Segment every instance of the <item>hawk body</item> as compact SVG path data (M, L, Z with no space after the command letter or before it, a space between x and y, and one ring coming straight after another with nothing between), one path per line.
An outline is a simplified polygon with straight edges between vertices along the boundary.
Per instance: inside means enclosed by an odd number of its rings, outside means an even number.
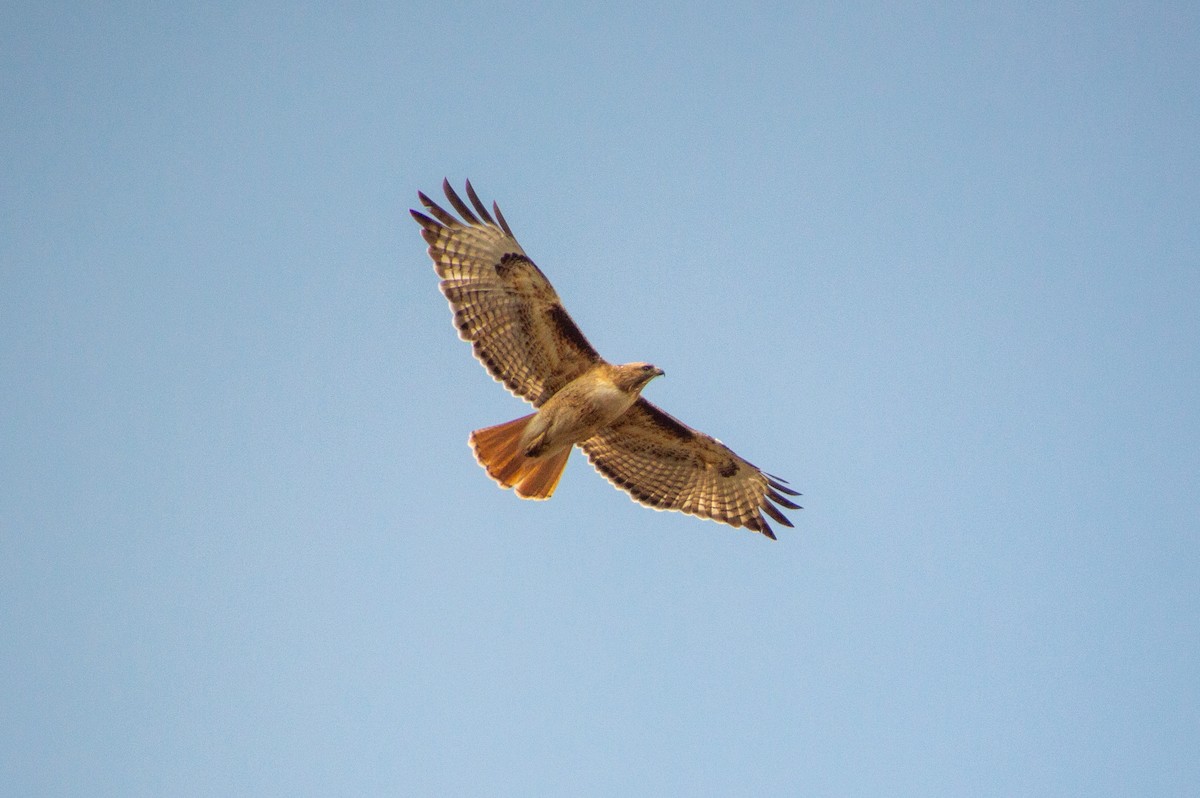
M687 426L639 396L648 382L664 372L648 363L610 364L602 358L569 316L547 278L521 248L496 204L490 214L469 183L465 184L470 206L445 181L442 188L460 220L420 192L418 196L429 215L414 211L461 337L471 343L475 354L493 377L537 409L534 414L471 433L470 442L480 464L504 487L513 487L522 498L545 499L552 495L572 448L577 444L600 473L639 502L653 508L679 511L776 537L764 516L791 527L779 508L800 509L787 496L799 495L780 479L764 473L714 438Z

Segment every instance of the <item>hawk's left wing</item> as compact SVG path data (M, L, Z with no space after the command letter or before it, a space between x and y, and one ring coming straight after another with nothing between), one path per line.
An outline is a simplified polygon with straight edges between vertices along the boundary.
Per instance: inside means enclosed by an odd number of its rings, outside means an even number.
M658 509L675 510L738 527L746 527L775 540L775 535L763 514L789 527L793 526L775 505L790 509L801 509L782 494L799 495L780 480L765 473L739 456L719 441L683 424L643 398L639 398L623 417L579 445L598 472L641 504Z

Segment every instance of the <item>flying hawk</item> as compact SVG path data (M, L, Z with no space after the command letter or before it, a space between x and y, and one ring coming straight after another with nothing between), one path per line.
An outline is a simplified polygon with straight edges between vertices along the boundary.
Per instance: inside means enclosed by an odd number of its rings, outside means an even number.
M639 396L646 383L665 372L649 363L610 364L597 353L565 310L550 282L521 248L495 202L492 216L467 181L468 206L445 180L442 189L461 220L419 192L418 197L430 216L412 209L452 312L461 338L472 343L475 354L494 378L538 409L533 413L506 423L473 431L469 440L478 461L499 484L528 499L548 499L555 489L573 446L579 445L596 470L638 502L656 509L675 510L738 527L744 527L776 539L763 514L789 527L793 526L777 507L801 509L784 495L798 496L783 480L765 473L712 437L692 429Z

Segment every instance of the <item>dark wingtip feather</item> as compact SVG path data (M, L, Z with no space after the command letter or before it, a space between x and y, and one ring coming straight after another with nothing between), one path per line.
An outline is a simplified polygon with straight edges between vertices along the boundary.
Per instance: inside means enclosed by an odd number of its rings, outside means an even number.
M776 536L773 530L761 514L742 521L738 526L743 526L752 531L759 533L768 538L773 540L777 540Z
M424 228L429 229L439 227L438 223L429 217L422 213L413 209L410 209L410 213L415 220Z
M418 196L421 202L430 213L435 218L443 225L450 227L454 227L461 226L461 222L452 215L446 211L422 192L418 192Z
M495 222L489 213L485 205L481 202L470 181L466 180L466 189L468 197L480 217L494 226Z
M761 510L765 512L774 520L790 528L794 525L783 515L781 511L768 501L764 501L761 506Z
M446 178L443 183L443 190L447 198L455 209L466 222L475 225L480 224L479 220L467 205L454 190Z
M506 234L515 238L497 203L493 201L493 210L497 219L499 224Z
M768 482L771 487L784 493L794 496L798 496L802 494L788 486L786 480L769 474L765 474L768 478Z
M769 489L766 495L768 499L788 509L801 509L800 506L791 501L773 489Z

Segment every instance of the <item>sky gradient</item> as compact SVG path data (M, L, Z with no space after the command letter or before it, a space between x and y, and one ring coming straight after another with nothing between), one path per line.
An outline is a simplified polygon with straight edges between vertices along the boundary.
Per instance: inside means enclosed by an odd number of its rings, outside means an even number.
M0 780L14 796L790 794L923 796L1180 795L1200 793L1200 420L1200 15L1195 4L1053 4L1035 9L930 4L750 5L380 4L344 11L271 4L155 7L13 4L0 12L0 487ZM409 208L446 177L496 201L589 340L611 361L649 360L667 371L646 397L805 493L780 541L631 503L575 453L551 502L522 502L489 481L466 446L468 431L528 412L485 373L455 332Z

